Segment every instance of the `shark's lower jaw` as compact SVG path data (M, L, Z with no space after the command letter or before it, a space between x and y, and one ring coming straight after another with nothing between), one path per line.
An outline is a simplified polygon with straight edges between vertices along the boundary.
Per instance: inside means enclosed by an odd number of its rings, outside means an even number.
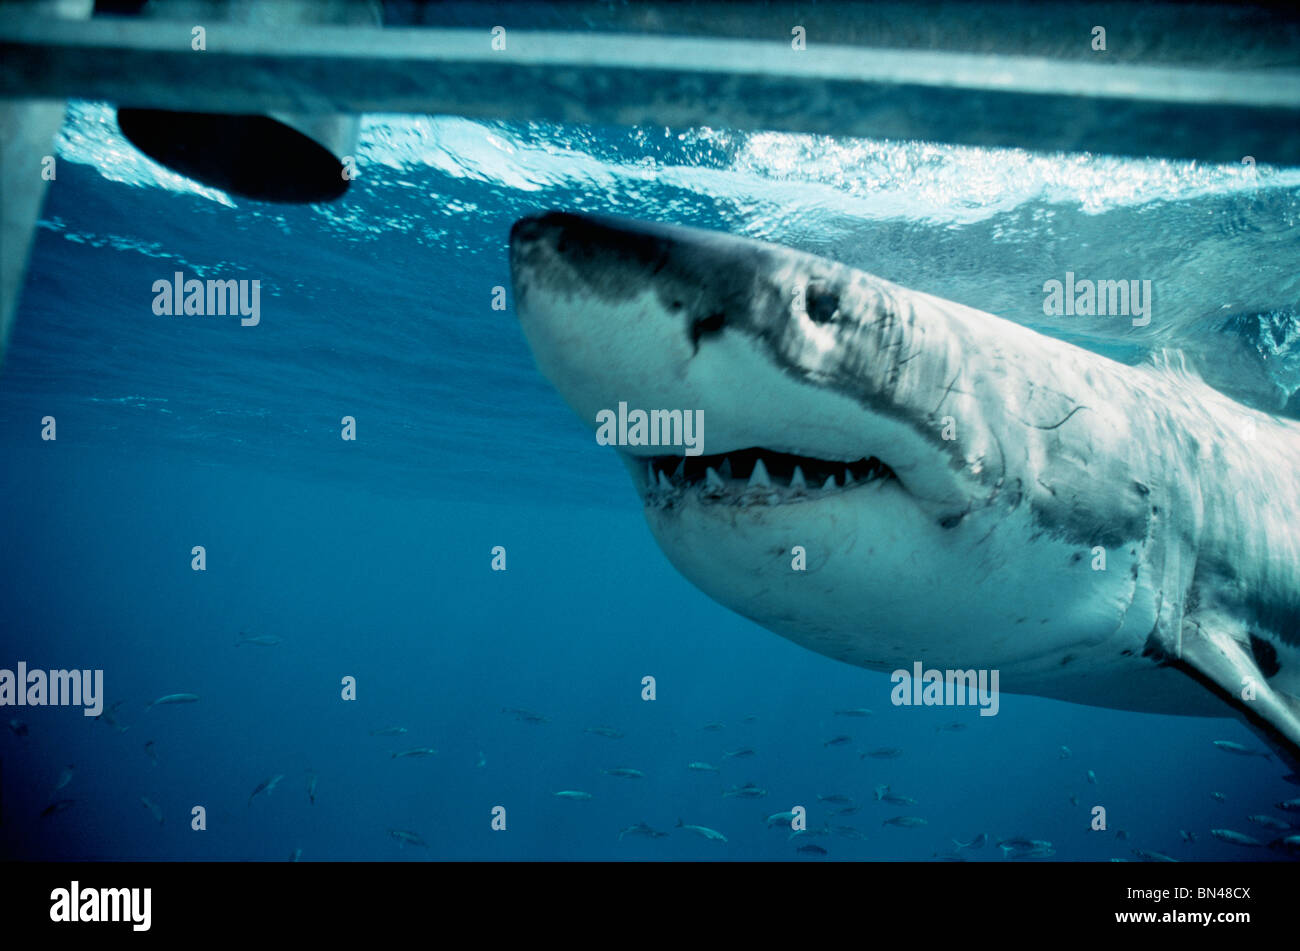
M627 457L639 491L648 507L671 507L689 493L703 504L738 505L786 505L820 500L870 486L888 483L901 489L897 476L889 466L874 456L847 463L756 448L713 455L687 456L671 455L648 457L641 466L635 457Z

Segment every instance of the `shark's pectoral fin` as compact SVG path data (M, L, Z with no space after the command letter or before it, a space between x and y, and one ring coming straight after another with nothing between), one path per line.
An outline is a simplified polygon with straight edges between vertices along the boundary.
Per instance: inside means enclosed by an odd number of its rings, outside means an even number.
M1169 663L1192 676L1234 708L1265 741L1293 766L1300 766L1300 699L1280 687L1275 676L1266 675L1256 657L1248 630L1240 623L1220 614L1199 612L1186 617L1183 622L1179 657L1167 657Z

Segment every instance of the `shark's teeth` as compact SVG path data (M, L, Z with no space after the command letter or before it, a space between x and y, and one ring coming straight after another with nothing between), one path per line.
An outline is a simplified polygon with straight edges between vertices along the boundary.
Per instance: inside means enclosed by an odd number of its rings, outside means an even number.
M647 461L647 479L644 491L649 504L672 507L678 504L684 491L693 490L697 497L709 504L768 505L812 501L842 490L852 490L886 480L895 481L896 477L890 468L874 456L847 463L765 449L747 449L712 456L688 457L674 454L653 457Z

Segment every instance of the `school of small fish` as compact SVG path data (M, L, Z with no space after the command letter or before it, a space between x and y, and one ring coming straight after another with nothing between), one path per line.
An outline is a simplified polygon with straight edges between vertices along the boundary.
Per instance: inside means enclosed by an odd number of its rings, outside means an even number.
M858 750L855 769L866 771L856 782L848 782L838 789L809 790L809 794L786 806L773 796L778 810L764 815L747 808L743 800L768 799L770 790L756 778L776 767L756 747L726 741L724 734L740 739L757 716L746 715L738 732L719 720L701 724L689 750L708 758L681 759L686 774L698 774L691 782L707 793L711 785L721 805L702 818L721 827L677 816L673 826L669 809L659 808L660 827L641 819L610 831L617 841L670 839L688 834L726 853L731 840L722 829L746 841L762 835L762 829L783 829L792 856L808 859L830 858L837 848L846 859L870 858L870 843L881 835L914 841L940 834L941 849L931 854L934 861L1020 861L1056 857L1059 847L1050 840L1018 834L999 837L984 831L931 829L937 817L917 813L925 800L937 798L920 790L920 799L895 790L891 782L870 782L907 754L901 747L867 744ZM1200 833L1241 849L1270 848L1282 858L1300 859L1300 796L1273 802L1251 813L1241 812L1242 828L1234 828L1230 810L1221 811L1227 821ZM566 771L573 788L551 788L550 798L581 804L596 799L620 802L637 789L654 782L641 767L615 761L593 764L588 770ZM1197 858L1198 831L1179 829L1178 840L1156 849L1153 842L1127 848L1127 855L1144 862L1173 862ZM78 780L76 766L68 763L51 782L49 800L38 818L48 822L86 799L66 796L64 789L82 790L87 780ZM1069 771L1061 764L1063 782L1073 773L1073 790L1060 801L1085 812L1101 793L1084 791L1085 786L1102 787L1094 770ZM607 724L583 725L593 757L626 748L626 731ZM390 766L396 776L426 776L442 758L434 746L414 745L404 749L387 749L388 760L431 760L435 765L426 768ZM857 736L828 730L820 741L820 755L843 763L839 749L861 742ZM271 771L253 785L245 806L251 808L258 799L269 800L287 774ZM408 846L433 851L420 831L393 826L386 832L400 850ZM1215 749L1236 757L1274 760L1270 752L1228 740L1214 740ZM157 708L199 704L199 694L179 692L161 694L143 707L145 714ZM238 632L235 647L275 648L283 642L278 635ZM530 727L547 727L552 717L523 708L503 707L501 712ZM834 708L829 715L852 729L874 714L866 707ZM127 732L121 699L104 709L99 719L119 733ZM316 806L320 772L310 767L296 774L304 778L307 806ZM410 736L408 726L390 723L368 729L371 738L394 738ZM153 799L143 794L137 799L157 826L165 826L164 809ZM14 717L6 722L10 732L26 743L32 735L29 724ZM143 744L144 753L156 768L161 761L158 742L151 738ZM934 728L939 734L963 734L971 724L953 721ZM1128 840L1128 832L1088 826L1089 834L1111 835L1112 841ZM863 815L874 832L844 823L845 816ZM1059 745L1056 760L1076 759L1070 746ZM587 814L588 807L555 805L567 814ZM475 767L486 768L487 754L478 750ZM1209 791L1220 804L1229 802L1223 791ZM1283 780L1300 786L1300 775L1286 774ZM836 847L835 840L867 844ZM418 729L410 739L419 742L426 731ZM290 859L298 862L303 850L295 848ZM1110 861L1132 861L1126 857L1113 857Z

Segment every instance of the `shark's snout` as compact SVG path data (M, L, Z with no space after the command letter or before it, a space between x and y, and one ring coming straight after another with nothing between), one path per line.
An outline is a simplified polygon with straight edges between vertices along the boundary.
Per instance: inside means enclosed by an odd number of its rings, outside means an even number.
M681 239L671 227L635 224L611 217L555 211L520 219L511 227L510 240L512 265L526 266L543 264L552 271L557 267L606 297L628 290L627 280L658 275L669 262L673 242Z
M510 263L517 315L538 366L574 410L594 428L597 414L622 403L663 405L668 400L679 406L699 399L683 382L692 353L691 332L695 301L672 290L667 276L672 243L648 230L593 217L560 211L517 220L510 232Z
M546 222L546 216L532 216L517 220L513 225L510 231L509 241L513 253L518 249L529 245L540 239L547 229Z

